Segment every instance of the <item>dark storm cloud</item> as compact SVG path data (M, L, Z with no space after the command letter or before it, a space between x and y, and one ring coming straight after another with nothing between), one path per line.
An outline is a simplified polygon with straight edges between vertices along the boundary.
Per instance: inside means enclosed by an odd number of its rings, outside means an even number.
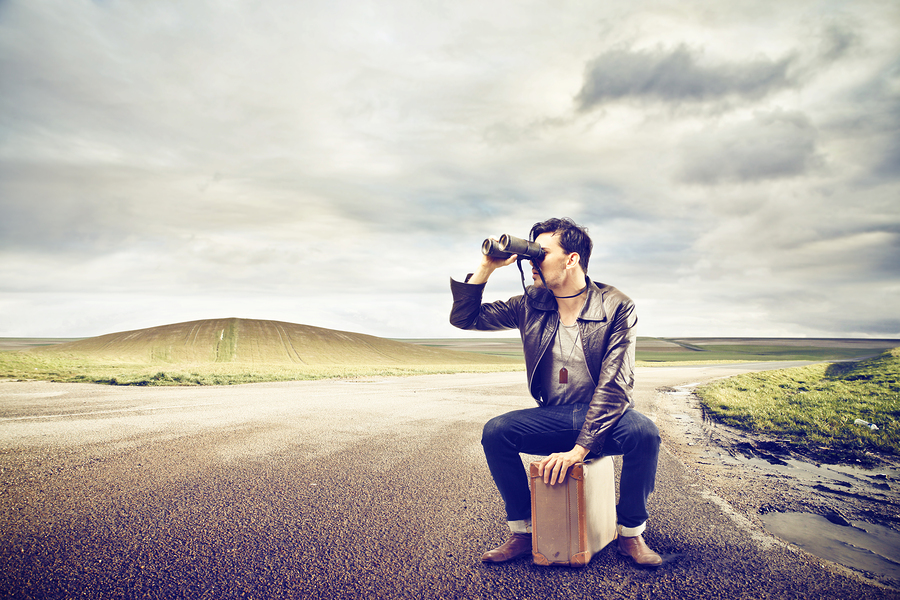
M870 316L864 312L855 314L850 313L844 314L837 314L833 311L818 311L806 312L797 310L794 314L785 316L812 330L827 322L841 331L878 338L896 339L897 331L900 331L900 319L891 317L876 316ZM778 314L778 307L772 306L773 313Z
M821 120L821 128L824 136L853 146L853 150L846 153L846 160L860 166L855 183L864 187L896 181L900 178L900 56L895 56L890 60L869 71L832 104L832 110Z
M878 177L893 180L900 178L900 130L895 130L884 151L884 154L874 170L874 174Z
M861 39L860 35L852 28L845 24L833 23L824 29L820 46L820 60L826 63L834 61L842 58L859 46Z
M592 60L586 65L584 85L575 99L579 110L585 111L608 102L623 99L633 99L676 103L689 102L701 102L735 96L747 99L758 99L772 92L793 86L795 82L790 71L796 59L790 56L776 60L761 58L745 61L718 62L708 61L701 54L682 45L672 50L645 50L639 51L619 49L607 51Z
M879 151L880 157L873 161L873 176L879 180L895 181L900 179L900 93L891 90L900 90L900 60L889 71L882 76L879 87L886 88L882 93L874 95L876 99L868 104L876 111L872 118L873 126L880 130L880 144Z
M0 163L0 249L30 249L45 253L105 251L116 245L139 227L122 198L109 195L99 184L105 179L95 171L77 167L7 161Z
M683 143L681 180L691 183L711 184L733 181L754 181L792 177L804 174L821 161L816 152L817 129L806 115L795 112L776 111L757 115L753 119L723 127L712 127L694 135Z

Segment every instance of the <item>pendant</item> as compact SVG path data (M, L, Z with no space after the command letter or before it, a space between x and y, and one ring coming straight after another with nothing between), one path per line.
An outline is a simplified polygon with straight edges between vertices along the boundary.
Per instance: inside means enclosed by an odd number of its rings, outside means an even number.
M567 369L564 367L560 369L559 374L559 383L562 384L566 384L568 381L568 373Z

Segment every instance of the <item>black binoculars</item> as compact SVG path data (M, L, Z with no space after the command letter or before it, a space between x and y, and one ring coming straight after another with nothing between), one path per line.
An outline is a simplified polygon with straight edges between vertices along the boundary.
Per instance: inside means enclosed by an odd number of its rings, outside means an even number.
M502 234L499 240L489 239L485 239L482 245L482 253L493 258L508 258L513 255L536 262L542 261L544 257L544 252L542 248L534 242L529 241L506 234Z

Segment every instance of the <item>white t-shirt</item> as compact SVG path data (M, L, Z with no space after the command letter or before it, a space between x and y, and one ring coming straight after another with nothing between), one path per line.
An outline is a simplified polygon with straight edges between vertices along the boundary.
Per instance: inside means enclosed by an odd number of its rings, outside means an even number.
M565 326L560 322L558 332L550 349L541 360L539 371L542 381L542 393L544 405L559 405L591 401L595 387L587 368L578 322L571 326Z

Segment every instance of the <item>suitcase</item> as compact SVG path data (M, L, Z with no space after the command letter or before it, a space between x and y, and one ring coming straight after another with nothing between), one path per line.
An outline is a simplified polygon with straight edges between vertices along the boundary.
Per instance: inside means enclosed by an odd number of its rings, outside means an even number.
M585 566L593 556L616 538L616 512L615 479L612 456L606 456L599 459L573 465L563 483L552 486L544 483L543 478L538 476L538 462L531 462L530 468L532 511L532 550L534 563L540 565Z

